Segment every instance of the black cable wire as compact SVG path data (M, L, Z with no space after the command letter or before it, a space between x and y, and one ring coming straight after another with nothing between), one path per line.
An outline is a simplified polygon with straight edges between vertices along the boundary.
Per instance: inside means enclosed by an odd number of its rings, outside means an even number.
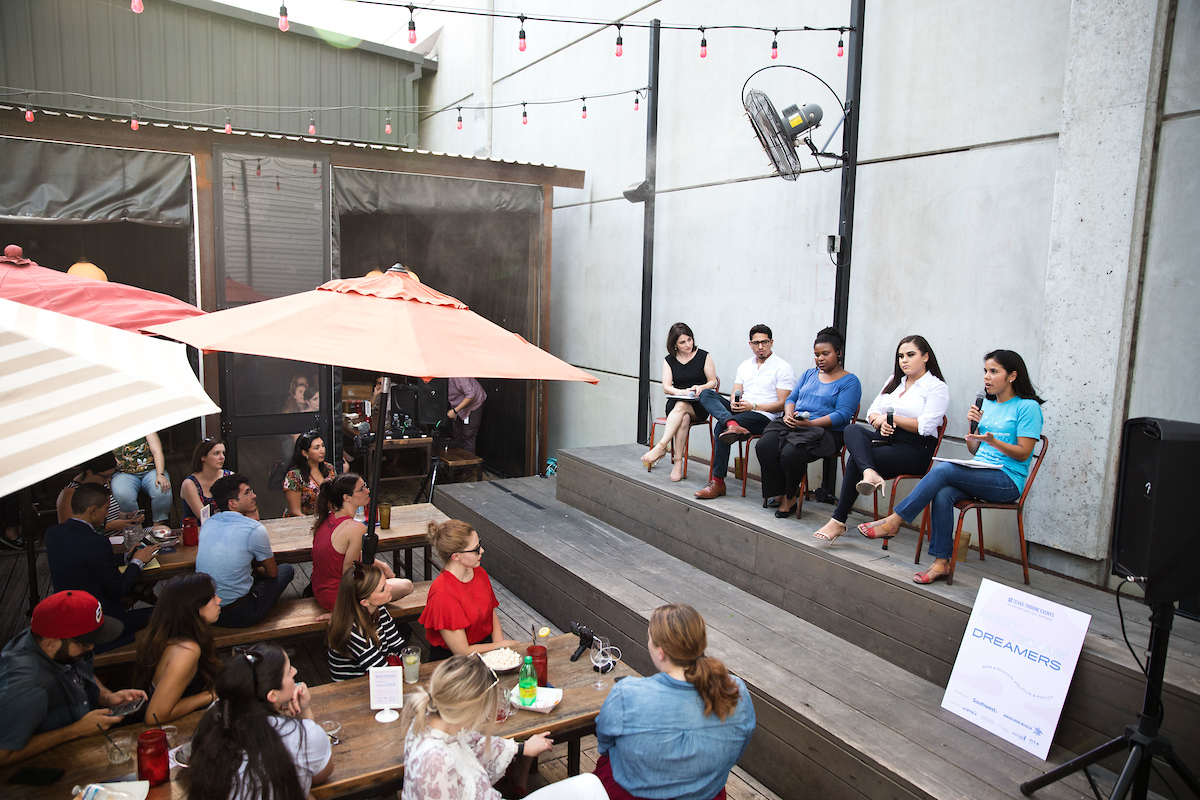
M1165 705L1161 694L1151 682L1147 667L1142 663L1130 642L1127 635L1121 603L1121 591L1126 582L1134 582L1128 578L1119 584L1116 593L1116 600L1122 635L1126 645L1138 666L1147 679L1147 684L1155 693L1160 709L1158 717L1160 727L1165 717Z

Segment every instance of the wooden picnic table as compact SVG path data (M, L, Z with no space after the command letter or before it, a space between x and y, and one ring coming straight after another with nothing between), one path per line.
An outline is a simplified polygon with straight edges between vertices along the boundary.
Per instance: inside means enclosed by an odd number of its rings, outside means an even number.
M430 521L440 522L448 518L431 503L392 506L389 530L379 529L378 551L405 552L405 575L413 580L413 549L421 546L424 550L424 580L432 580L431 548L428 543L428 525ZM293 563L310 561L312 557L312 533L313 517L303 516L281 518L261 521L268 533L278 563ZM173 553L160 553L156 558L160 566L142 570L146 580L162 580L195 570L197 547L188 547L178 543ZM123 545L113 544L114 552L124 553Z
M333 747L334 770L329 781L312 789L312 796L318 800L362 792L383 793L397 789L402 785L404 734L399 723L381 724L374 720L375 711L369 708L369 679L363 678L310 688L315 721L333 720L341 724L340 743ZM522 739L547 730L557 742L568 741L568 774L579 773L581 737L593 732L595 719L616 678L638 674L620 661L604 678L605 688L598 690L591 686L598 676L585 654L573 664L569 659L579 641L575 635L563 634L547 641L549 682L565 691L561 703L547 714L517 710L510 719L494 728L493 734ZM102 736L98 733L68 742L17 765L0 769L0 784L4 785L6 800L65 795L73 785L119 780L136 772L136 759L119 765L109 765ZM8 777L22 766L59 768L67 771L51 788L6 784ZM186 794L175 769L170 782L151 790L149 800L184 799ZM198 711L175 721L181 742L190 739L204 711ZM499 675L500 690L510 691L517 681L517 671ZM422 664L418 686L426 687L437 662ZM115 730L137 734L153 726L139 725Z

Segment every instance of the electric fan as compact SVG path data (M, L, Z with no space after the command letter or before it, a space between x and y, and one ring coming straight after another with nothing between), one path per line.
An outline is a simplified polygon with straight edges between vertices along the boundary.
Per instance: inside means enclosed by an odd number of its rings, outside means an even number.
M801 170L801 163L796 148L796 140L802 134L816 128L820 123L823 113L819 105L810 104L800 107L794 104L784 108L782 118L766 94L756 89L751 89L743 95L743 104L747 115L764 150L770 159L777 175L789 181L795 181Z

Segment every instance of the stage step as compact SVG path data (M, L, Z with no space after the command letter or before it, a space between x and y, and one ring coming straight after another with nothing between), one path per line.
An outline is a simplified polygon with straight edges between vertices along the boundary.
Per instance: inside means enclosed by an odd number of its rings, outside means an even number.
M491 574L565 631L573 620L591 625L597 632L610 635L628 663L647 675L654 670L645 648L649 611L666 602L687 602L702 612L709 626L709 650L746 681L754 698L759 727L741 766L786 800L816 797L849 798L1019 798L1019 783L1043 772L1047 764L941 709L941 688L798 617L555 499L555 481L537 477L447 486L440 489L434 503L450 517L466 520L478 530L485 547L484 564ZM1038 792L1039 798L1080 798L1090 793L1081 775ZM1057 746L1051 752L1052 765L1072 755Z
M833 507L806 501L801 518L777 519L763 507L759 485L751 482L745 499L738 492L712 501L698 501L692 495L702 481L671 482L666 468L647 473L637 459L644 449L636 444L558 451L557 499L770 603L792 613L944 689L980 583L986 577L1093 615L1092 622L1054 741L1075 752L1084 752L1123 732L1125 725L1136 723L1143 702L1145 679L1124 644L1113 593L1038 571L1031 571L1031 586L1024 586L1020 565L993 556L980 561L975 551L957 565L954 584L914 585L916 534L907 530L891 542L889 550L855 532L854 525L869 518L852 514L850 531L831 546L811 537L828 519ZM1167 709L1163 730L1187 764L1200 765L1200 623L1176 616L1164 686ZM1128 638L1141 652L1149 638L1148 611L1137 599L1123 600ZM925 553L921 563L927 567L933 560ZM1106 764L1118 770L1119 759Z

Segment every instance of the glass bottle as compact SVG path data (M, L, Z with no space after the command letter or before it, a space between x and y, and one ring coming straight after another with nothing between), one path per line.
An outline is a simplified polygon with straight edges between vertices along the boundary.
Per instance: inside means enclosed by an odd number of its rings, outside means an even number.
M518 684L519 688L519 699L522 706L532 706L537 696L537 677L532 657L526 655L519 674Z

